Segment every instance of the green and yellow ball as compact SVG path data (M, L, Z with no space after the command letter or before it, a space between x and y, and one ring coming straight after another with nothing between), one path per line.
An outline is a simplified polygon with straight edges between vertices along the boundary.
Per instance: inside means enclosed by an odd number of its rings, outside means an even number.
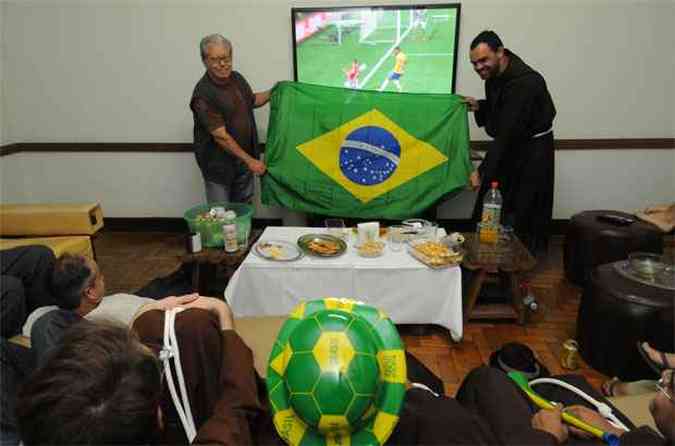
M404 348L394 325L383 313L372 307L345 299L328 298L300 304L291 314L281 330L270 357L267 384L275 425L281 437L290 445L382 445L395 427L404 396L406 377Z

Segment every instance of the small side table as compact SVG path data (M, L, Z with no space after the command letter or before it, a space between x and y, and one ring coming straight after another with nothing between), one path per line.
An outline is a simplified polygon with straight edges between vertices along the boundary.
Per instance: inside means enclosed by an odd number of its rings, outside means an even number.
M228 281L232 275L244 260L248 254L252 246L255 244L262 233L262 230L256 229L252 229L249 238L249 242L247 246L233 253L225 252L222 247L214 248L203 248L200 252L194 253L186 253L181 258L182 263L193 263L192 276L192 286L194 291L199 293L209 295L209 285L216 275L216 271L218 267L222 267L225 271L225 276Z
M520 325L525 324L525 309L522 303L520 287L523 273L532 270L536 264L535 259L520 240L514 235L507 241L501 241L496 245L480 243L475 233L464 233L467 252L461 266L475 272L467 291L463 317L465 325L469 319L516 319ZM476 305L482 287L489 275L497 275L504 272L509 279L512 298L511 305L488 304L482 305Z

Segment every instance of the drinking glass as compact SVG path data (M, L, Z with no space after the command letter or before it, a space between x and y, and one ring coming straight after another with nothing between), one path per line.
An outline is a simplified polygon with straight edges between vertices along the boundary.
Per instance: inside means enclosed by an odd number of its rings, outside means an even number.
M393 225L389 227L389 244L391 251L396 252L401 251L403 244L403 231L407 228L402 225Z
M330 218L325 220L325 226L327 229L327 234L337 237L341 239L345 239L345 223L343 219L334 218Z

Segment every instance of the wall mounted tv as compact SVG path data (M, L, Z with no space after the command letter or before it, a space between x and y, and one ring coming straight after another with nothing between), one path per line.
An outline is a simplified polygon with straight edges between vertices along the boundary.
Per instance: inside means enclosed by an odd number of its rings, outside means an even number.
M455 93L457 50L460 15L460 4L419 4L417 5L292 8L294 79L301 82L331 86L370 90L399 91L417 93Z

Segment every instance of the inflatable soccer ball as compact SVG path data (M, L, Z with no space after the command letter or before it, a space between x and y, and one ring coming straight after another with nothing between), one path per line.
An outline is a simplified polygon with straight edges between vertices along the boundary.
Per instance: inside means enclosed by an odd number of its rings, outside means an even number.
M406 372L404 347L393 324L380 310L346 299L328 298L301 304L291 314L281 331L270 356L267 380L268 392L277 431L288 444L294 446L322 446L330 444L350 444L368 446L379 446L385 443L396 424L405 393Z

